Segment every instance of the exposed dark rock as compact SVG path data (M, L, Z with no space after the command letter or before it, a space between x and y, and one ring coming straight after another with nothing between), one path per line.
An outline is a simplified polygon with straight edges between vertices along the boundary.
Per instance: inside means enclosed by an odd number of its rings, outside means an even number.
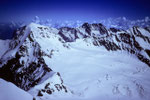
M120 33L122 34L119 34L121 38L121 42L122 40L124 43L131 44L131 42L130 38L131 38L129 34L124 33Z
M33 100L36 100L36 98L33 98Z
M27 90L34 86L38 84L38 83L41 79L46 73L51 71L50 67L49 69L48 66L43 63L42 64L39 58L39 63L35 63L35 62L30 63L28 67L25 68L23 64L21 64L19 60L19 56L16 56L16 58L14 58L8 61L6 65L5 63L2 67L1 69L0 67L0 78L2 78L15 84L19 87L25 90ZM42 74L41 76L37 76L38 74L36 76L36 73L41 73L37 71L40 69L43 70ZM18 69L22 68L20 69L23 69L19 72L18 73Z
M138 37L144 40L145 42L150 43L150 38L146 36L145 36L139 31L138 27L133 27L133 31L134 35L129 33L125 31L119 31L119 33L110 33L109 35L105 36L106 35L102 36L104 35L98 36L93 36L93 44L96 46L103 46L109 51L123 50L136 55L138 59L145 63L149 66L149 62L150 62L149 58L144 57L141 52L143 49L150 57L150 52L148 49L144 50L144 49L135 38ZM116 29L111 29L112 32L118 32L117 28L116 30L114 30ZM115 42L113 41L117 41L117 43Z
M115 35L115 39L119 42L121 42L121 40L118 40L120 39L116 36L118 35Z
M145 28L150 34L150 27L145 27Z
M108 34L108 32L105 26L104 27L101 23L97 24L99 25L99 30L100 34L104 35L102 34Z
M149 57L150 57L150 50L147 49L145 50Z
M150 60L149 60L142 55L140 54L137 55L137 56L139 60L140 60L145 63L149 66L150 66Z
M78 38L79 38L77 34L77 30L75 28L63 27L58 30L61 30L57 33L67 42L73 42Z
M121 30L114 28L110 28L111 31L115 33Z
M39 92L40 90L42 94L47 93L47 94L51 94L56 91L62 92L60 91L67 92L68 92L67 88L64 86L60 73L56 73L56 76L60 78L61 82L62 83L58 82L59 83L48 82L48 83L44 85L46 86L39 90Z
M31 31L28 37L31 42L34 42L33 38L32 40L33 35Z
M37 96L43 96L42 92L40 91L39 91Z
M91 28L89 24L88 23L85 23L82 25L82 29L83 27L88 34L89 35L91 36L91 29L89 28Z
M50 90L45 91L49 94L52 94L52 91Z
M43 89L41 89L42 92L47 92Z
M65 91L66 92L68 92L67 89L63 84L62 87Z
M111 51L121 50L121 48L115 44L115 43L108 40L103 39L105 38L99 38L101 39L97 39L92 43L96 46L104 46L108 51L113 50Z
M46 90L50 84L51 83L47 83L45 87Z
M44 75L49 72L52 71L46 64L44 60L40 54L41 51L40 48L39 44L34 41L33 40L31 36L29 40L32 41L33 56L35 58L34 60L30 58L29 51L27 45L23 44L21 45L15 55L15 57L13 57L5 61L5 63L1 65L0 72L0 78L2 78L13 83L19 87L25 90L29 90L32 86L33 87L38 84ZM11 45L15 44L15 46L17 41L15 40L16 42L12 42ZM20 59L24 59L24 56L26 60L27 58L27 62ZM29 37L31 34L27 37L29 38ZM20 41L18 41L17 46L19 42ZM22 29L21 33L23 31ZM14 48L13 46L12 50ZM0 60L3 61L3 59Z

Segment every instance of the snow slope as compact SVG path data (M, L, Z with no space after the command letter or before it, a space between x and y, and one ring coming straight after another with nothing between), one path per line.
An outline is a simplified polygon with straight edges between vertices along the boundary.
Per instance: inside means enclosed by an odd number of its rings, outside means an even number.
M1 45L0 49L1 47L0 52L0 59L1 57L9 48L9 44L10 40L0 40L0 47Z
M17 87L13 84L2 79L0 79L0 100L33 100L33 96L31 95L27 92L26 92L23 90Z
M55 100L63 100L61 99L68 100L78 100L82 99L89 100L100 100L149 100L150 96L150 86L149 88L150 80L150 71L149 67L145 64L139 61L136 57L132 55L128 55L127 53L123 52L110 52L106 51L103 47L99 48L93 46L89 44L90 45L88 45L82 41L80 40L75 43L71 43L71 49L69 50L62 51L61 53L55 54L56 56L51 60L52 66L51 68L55 71L59 71L63 78L65 84L69 87L73 94L72 96L58 97L59 98L53 97L48 97Z

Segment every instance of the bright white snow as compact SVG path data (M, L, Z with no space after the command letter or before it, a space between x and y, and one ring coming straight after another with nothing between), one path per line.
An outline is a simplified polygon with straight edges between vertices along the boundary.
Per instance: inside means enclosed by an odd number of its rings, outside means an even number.
M0 100L33 100L33 96L31 95L27 92L26 92L23 90L19 88L13 84L2 79L0 79Z
M135 57L124 52L109 52L107 51L103 48L99 47L95 47L91 45L84 42L80 40L77 40L77 42L71 44L71 49L67 50L63 50L58 53L53 54L55 55L50 62L51 63L51 67L54 71L58 72L57 71L61 74L65 84L72 91L73 95L67 96L57 97L49 96L49 98L56 100L63 100L61 99L68 100L76 100L80 99L91 100L141 100L149 100L150 96L150 80L149 75L150 77L150 71L149 67L145 64L141 62Z

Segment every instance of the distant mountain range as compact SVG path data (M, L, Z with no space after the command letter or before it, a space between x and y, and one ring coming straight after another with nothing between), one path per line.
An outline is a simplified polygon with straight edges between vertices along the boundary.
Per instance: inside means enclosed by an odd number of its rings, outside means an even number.
M148 17L143 18L145 19L137 20L128 20L128 19L124 17L120 17L118 18L109 18L104 20L94 21L87 21L87 23L102 23L105 27L109 28L113 28L122 29L126 30L134 26L144 27L142 28L150 26L150 18ZM44 20L40 19L38 16L34 16L36 17L30 22L36 23L38 24L47 26L56 28L67 27L71 27L73 28L78 27L85 23L85 22L79 20L75 21L68 21L70 20L62 21L54 21L50 19ZM20 27L21 27L27 24L28 23L22 22L17 22L11 21L13 22L4 23L0 23L0 39L11 39L13 36L13 32Z

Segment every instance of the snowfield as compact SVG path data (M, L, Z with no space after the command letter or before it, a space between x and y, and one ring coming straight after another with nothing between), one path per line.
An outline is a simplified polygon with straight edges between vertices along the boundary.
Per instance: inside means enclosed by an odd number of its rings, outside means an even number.
M58 71L61 74L65 84L71 90L72 94L73 95L65 96L49 96L49 98L56 100L62 100L64 97L64 100L78 100L82 99L89 100L139 100L149 100L150 96L150 77L149 79L150 74L150 70L148 66L140 61L132 55L130 55L126 52L111 52L105 51L107 50L102 47L96 47L89 44L88 45L79 39L76 43L72 43L70 48L68 51L67 49L57 53L56 52L51 60L46 63L51 62L51 67L54 71Z
M17 87L13 84L2 79L0 79L0 100L33 100L33 96L32 95Z

